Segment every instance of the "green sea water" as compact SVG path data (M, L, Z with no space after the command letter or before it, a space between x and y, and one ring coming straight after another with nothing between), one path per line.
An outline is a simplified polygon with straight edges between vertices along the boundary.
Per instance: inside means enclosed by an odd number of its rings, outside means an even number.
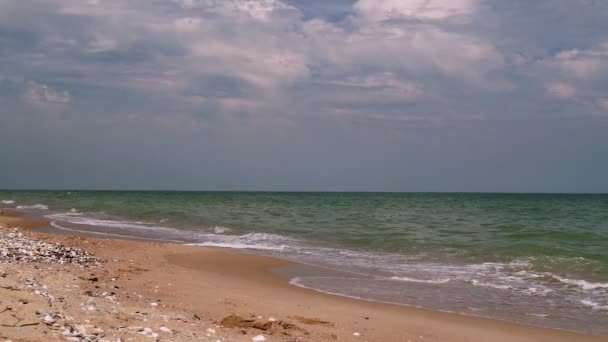
M529 323L597 333L608 333L608 195L544 194L451 194L429 193L291 193L237 192L96 192L64 191L46 192L4 191L0 193L1 206L21 209L49 217L56 228L175 241L206 246L236 248L293 259L324 269L323 275L293 274L292 284L328 292L363 298L501 318ZM339 272L349 271L349 277Z

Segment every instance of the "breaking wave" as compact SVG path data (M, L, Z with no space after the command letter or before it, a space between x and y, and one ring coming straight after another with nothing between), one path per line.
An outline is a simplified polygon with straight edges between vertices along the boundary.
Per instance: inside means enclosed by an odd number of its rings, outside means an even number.
M19 209L23 209L27 210L29 209L42 210L47 210L50 208L46 205L42 204L37 204L33 205L20 205L15 208Z

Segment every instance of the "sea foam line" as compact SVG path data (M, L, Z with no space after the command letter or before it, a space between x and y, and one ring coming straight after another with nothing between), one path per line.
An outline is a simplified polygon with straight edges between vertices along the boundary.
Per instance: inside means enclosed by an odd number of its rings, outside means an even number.
M166 239L161 239L141 237L136 236L119 234L94 231L84 230L72 228L68 228L60 225L54 221L51 221L51 226L60 230L76 232L87 234L94 234L107 236L111 236L125 238L135 239L140 240L144 240L162 242L171 242L180 244L184 243L181 241Z
M585 290L606 289L608 289L608 283L603 283L589 282L584 280L572 279L564 278L557 275L552 275L552 277L564 283L577 286L580 287Z
M47 210L50 208L46 205L42 204L37 204L33 205L20 205L15 208L20 209L32 209L43 210Z
M421 283L438 284L444 284L450 282L451 280L450 278L434 279L420 279L408 277L398 276L394 276L387 279L391 280L409 282Z

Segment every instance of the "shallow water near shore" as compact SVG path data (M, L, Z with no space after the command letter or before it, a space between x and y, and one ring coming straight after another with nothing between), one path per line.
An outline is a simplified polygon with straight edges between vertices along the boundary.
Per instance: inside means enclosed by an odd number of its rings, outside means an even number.
M298 193L172 192L6 192L0 192L0 207L14 208L48 217L55 228L70 232L97 232L111 236L181 242L195 245L234 248L296 260L315 267L297 267L286 271L294 285L353 297L491 317L519 322L598 334L608 334L608 195L448 194Z

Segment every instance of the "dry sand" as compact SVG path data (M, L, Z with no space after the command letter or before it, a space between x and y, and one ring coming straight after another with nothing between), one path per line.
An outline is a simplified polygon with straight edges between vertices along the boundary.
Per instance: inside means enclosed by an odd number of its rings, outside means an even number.
M292 286L273 269L289 265L288 261L227 250L135 241L96 239L91 237L54 235L24 230L27 236L75 247L91 252L103 262L98 267L84 267L72 265L44 264L0 265L5 275L0 274L0 337L14 341L73 340L144 341L250 341L261 336L267 341L562 341L608 341L608 337L587 335L551 329L532 327L495 320L400 306L363 301L325 294ZM32 228L45 223L20 218L18 214L5 212L0 217L0 225ZM50 313L54 321L45 323L44 319Z

